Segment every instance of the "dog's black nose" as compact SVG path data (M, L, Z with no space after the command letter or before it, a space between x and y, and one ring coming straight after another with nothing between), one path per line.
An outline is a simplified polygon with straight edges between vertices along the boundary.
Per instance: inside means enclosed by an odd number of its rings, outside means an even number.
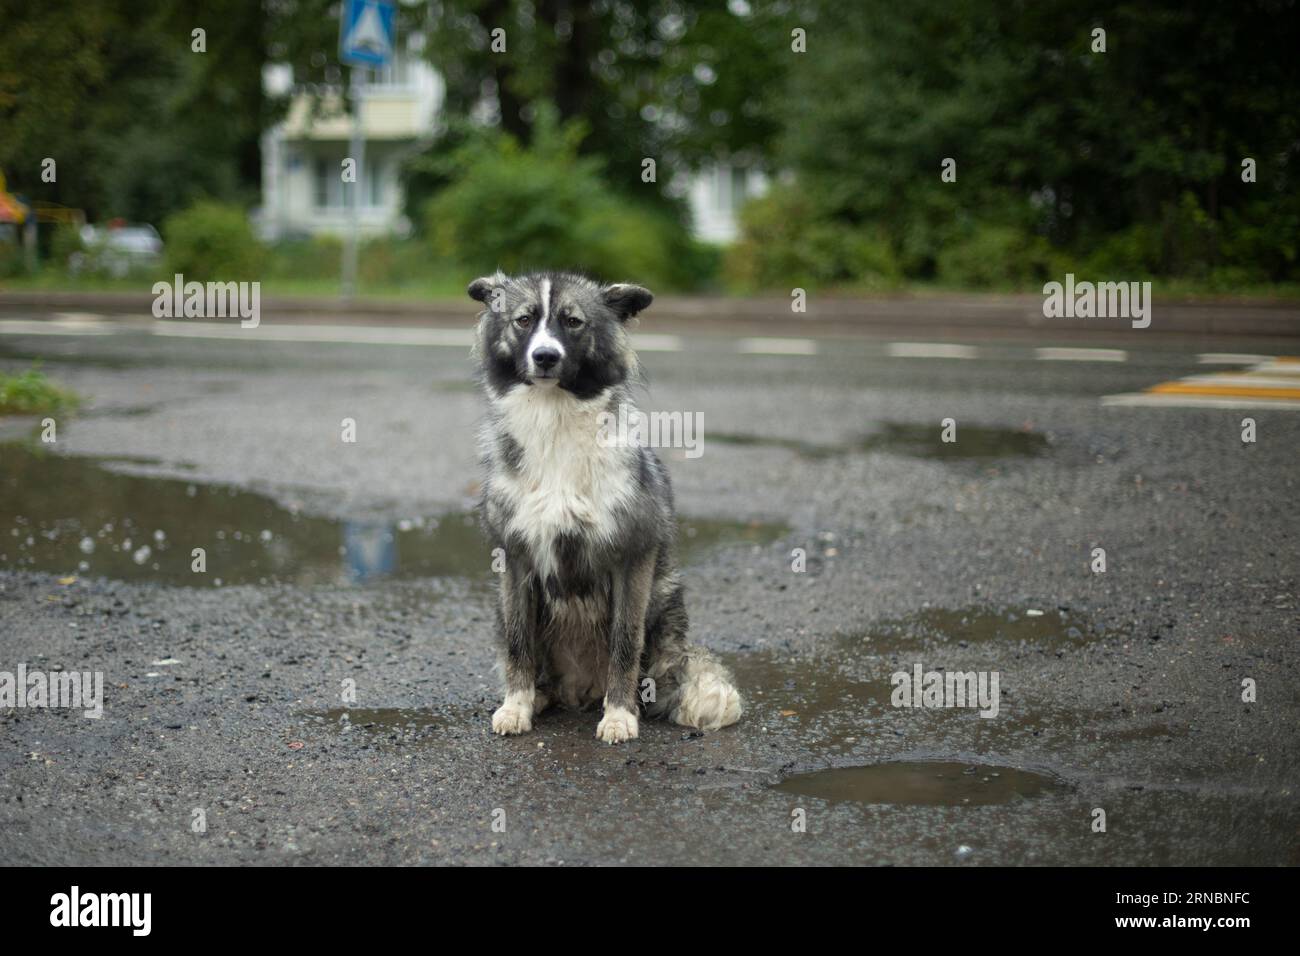
M542 347L532 352L532 358L535 364L540 370L547 371L554 367L559 361L561 357L560 352L554 349Z

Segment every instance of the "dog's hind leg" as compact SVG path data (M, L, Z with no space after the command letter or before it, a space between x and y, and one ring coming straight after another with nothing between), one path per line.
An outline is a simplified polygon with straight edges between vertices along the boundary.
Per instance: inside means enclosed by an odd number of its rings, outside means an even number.
M742 700L730 671L706 648L686 643L687 620L679 585L672 585L665 599L652 618L647 629L647 650L643 673L653 682L649 686L654 698L646 701L646 713L650 717L666 716L675 723L707 731L737 723L743 712Z
M708 650L697 645L686 645L676 652L661 658L657 667L653 666L648 674L656 683L658 701L653 705L648 705L648 714L652 716L663 714L675 723L685 726L710 731L736 723L743 713L742 701L730 671ZM661 677L655 678L656 670Z
M544 712L550 705L551 701L546 691L538 689L534 690L533 712L533 716L537 716Z

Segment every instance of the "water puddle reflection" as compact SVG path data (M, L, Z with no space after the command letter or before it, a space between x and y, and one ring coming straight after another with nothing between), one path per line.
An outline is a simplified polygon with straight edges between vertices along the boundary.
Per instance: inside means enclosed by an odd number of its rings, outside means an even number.
M255 492L171 478L126 474L108 467L114 464L145 466L163 464L154 460L124 457L92 458L48 454L22 443L0 444L0 567L159 582L177 586L290 583L309 584L359 584L391 578L482 577L490 573L491 553L472 512L421 516L395 522L348 520L306 515ZM694 519L681 520L680 549L683 561L697 560L712 548L772 543L787 530L781 525ZM195 548L204 549L205 572L194 572Z

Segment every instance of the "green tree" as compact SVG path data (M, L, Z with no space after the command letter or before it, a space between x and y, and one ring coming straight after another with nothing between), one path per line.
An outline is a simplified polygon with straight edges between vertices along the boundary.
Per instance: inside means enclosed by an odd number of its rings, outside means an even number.
M1233 5L1103 0L1083 10L1068 0L917 0L908 4L839 1L823 5L806 54L783 93L776 163L794 173L827 218L857 226L886 229L909 275L936 275L941 251L951 243L976 242L986 248L1018 248L1004 233L977 232L1000 226L1043 236L1056 245L1088 253L1123 235L1130 255L1163 273L1185 273L1212 268L1229 252L1259 245L1229 240L1224 228L1261 229L1271 219L1275 253L1267 258L1269 278L1295 275L1294 243L1285 243L1286 224L1296 222L1300 120L1288 104L1297 92L1296 4L1290 0L1247 0ZM1241 183L1241 159L1251 155L1266 171L1255 184ZM948 156L957 160L957 183L942 183L939 163ZM1106 30L1106 52L1092 51L1094 28Z

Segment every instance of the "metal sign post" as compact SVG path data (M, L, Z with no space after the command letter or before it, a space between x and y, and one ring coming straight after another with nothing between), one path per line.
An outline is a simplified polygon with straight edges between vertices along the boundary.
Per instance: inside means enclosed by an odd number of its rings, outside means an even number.
M367 69L385 67L392 60L394 48L394 8L390 0L346 0L340 16L340 61L351 67L352 120L350 156L354 163L354 179L346 186L349 223L342 263L342 295L346 300L356 295L359 252L360 208L363 189L365 143L363 117Z
M365 68L354 66L350 68L352 99L352 124L349 156L355 163L353 183L345 183L348 212L348 230L343 249L342 276L342 298L350 300L356 295L359 252L359 225L361 194L364 171L364 153L365 143L362 117L364 97Z

